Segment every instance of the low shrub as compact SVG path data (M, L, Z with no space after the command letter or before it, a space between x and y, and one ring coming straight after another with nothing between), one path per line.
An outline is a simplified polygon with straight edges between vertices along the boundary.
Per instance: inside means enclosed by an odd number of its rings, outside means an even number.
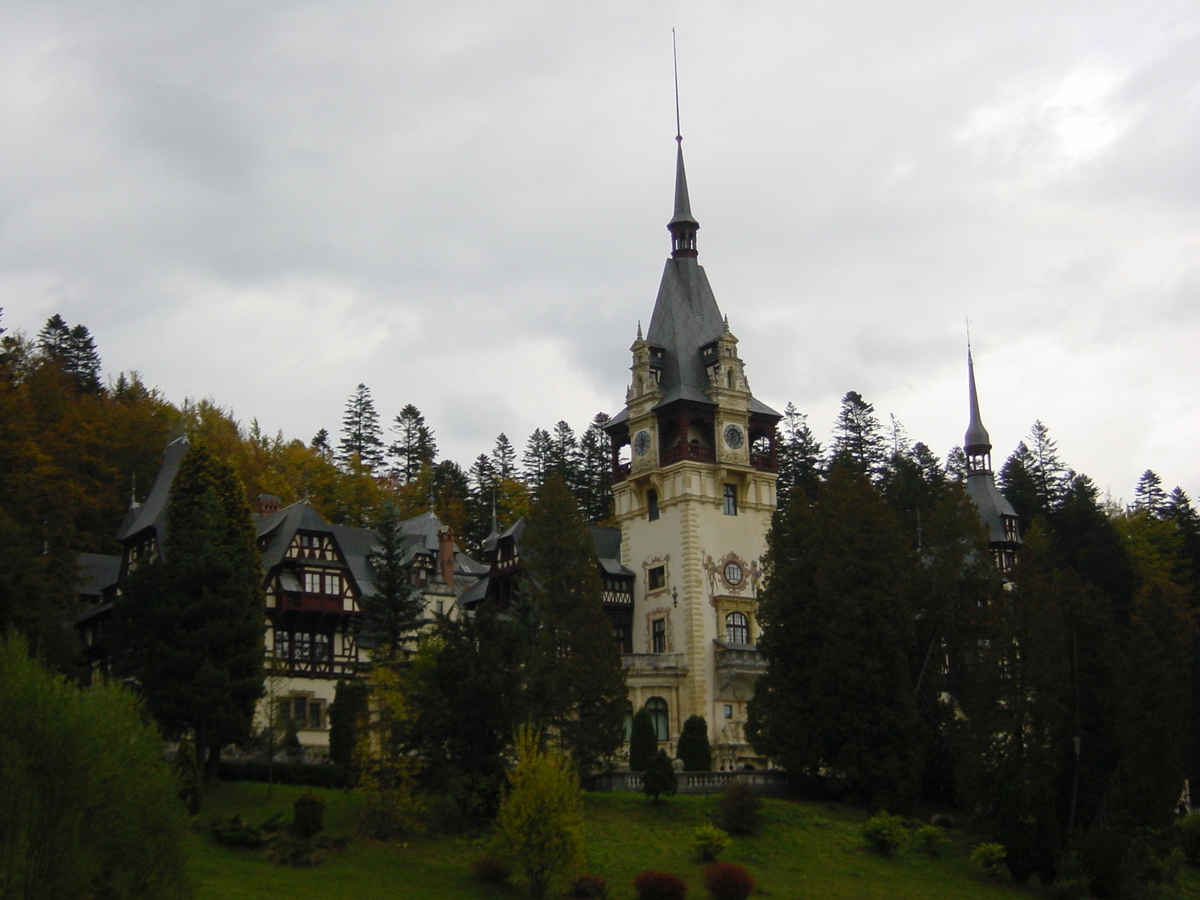
M646 870L634 878L633 886L637 894L638 900L685 900L687 892L687 886L683 879L672 873L650 870Z
M902 817L889 815L885 810L880 810L862 826L861 832L864 839L870 848L875 852L885 856L893 854L902 847L907 837L907 832Z
M571 887L570 896L574 898L583 898L583 900L605 900L608 896L608 889L607 880L600 876L584 874L576 878Z
M1002 867L1005 863L1006 851L1002 844L986 842L976 846L969 856L970 863L992 880L998 882L1002 880Z
M505 884L511 876L512 870L508 863L496 857L488 855L475 860L471 865L471 872L476 879L485 884Z
M312 867L318 865L325 855L325 849L313 840L286 833L278 833L270 838L267 843L266 856L268 861L280 864L301 867Z
M1089 880L1083 870L1078 856L1073 853L1069 853L1059 860L1056 869L1056 877L1049 891L1050 900L1081 900L1089 895Z
M719 862L706 867L704 871L704 882L712 900L746 900L753 893L755 884L754 879L746 869L733 863Z
M260 760L222 760L218 769L218 779L225 781L248 781L267 782L272 779L276 783L315 787L344 789L353 786L353 775L349 768L337 765L275 762L269 778L267 762Z
M1175 828L1178 843L1184 854L1187 861L1193 865L1200 865L1200 814L1196 815L1189 815L1176 821Z
M941 828L934 825L925 825L917 829L912 836L912 846L915 851L931 857L938 856L946 840Z
M718 812L718 823L728 834L743 835L756 833L760 824L761 799L745 780L735 780L730 782L720 797Z
M306 791L293 803L293 818L291 829L293 834L303 839L312 838L323 829L323 817L325 806L325 802L310 791Z
M211 823L210 830L213 837L219 844L228 847L242 849L248 848L253 849L263 847L267 841L267 836L261 827L256 827L243 820L240 815L236 814L228 820L214 818Z
M693 846L702 862L713 862L730 845L730 838L725 831L710 824L702 824L693 830Z

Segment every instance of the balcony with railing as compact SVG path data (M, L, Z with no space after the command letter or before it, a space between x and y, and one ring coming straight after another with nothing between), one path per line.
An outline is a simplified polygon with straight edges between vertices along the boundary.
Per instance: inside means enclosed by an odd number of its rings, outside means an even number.
M767 666L766 662L755 648L747 647L722 647L718 646L715 652L715 666L718 671L724 670L733 673L760 674L766 670Z
M683 460L691 460L705 462L715 461L715 451L711 448L694 443L681 443L662 449L660 453L660 465L666 465Z
M622 655L622 665L628 674L656 672L663 672L683 674L687 669L684 654L680 653L635 653Z

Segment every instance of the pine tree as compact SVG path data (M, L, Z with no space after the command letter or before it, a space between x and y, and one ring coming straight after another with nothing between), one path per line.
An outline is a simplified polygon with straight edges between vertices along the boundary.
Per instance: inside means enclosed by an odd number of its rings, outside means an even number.
M966 455L961 446L955 446L948 452L946 461L945 470L947 477L960 482L965 481L968 473L968 462Z
M562 475L553 471L536 497L524 531L521 548L527 574L524 586L540 621L530 670L530 694L534 722L554 733L586 772L613 753L622 741L626 693L621 659L611 639L612 626L603 609L601 582L593 544Z
M1069 470L1061 461L1058 455L1057 444L1050 436L1049 429L1039 420L1035 420L1028 435L1028 444L1030 456L1029 472L1033 479L1041 505L1047 511L1053 511L1060 502L1075 473Z
M920 755L911 741L917 724L910 670L913 642L912 594L915 582L915 560L887 506L854 465L835 465L814 501L799 489L776 518L768 541L766 584L760 602L761 637L757 646L768 664L750 704L747 733L754 747L796 773L815 774L825 768L841 776L854 796L877 805L903 805L915 797Z
M1167 506L1167 495L1163 488L1161 478L1153 470L1147 469L1140 477L1135 489L1135 495L1134 508L1146 512L1153 517L1161 517L1165 514Z
M578 485L577 494L585 521L590 524L598 524L609 519L612 514L612 483L611 440L605 428L610 418L605 412L597 413L580 439L578 458Z
M1050 510L1049 504L1039 490L1033 471L1034 461L1032 453L1025 441L1020 441L999 472L998 483L1000 490L1013 506L1019 517L1022 531L1028 530L1037 516L1047 516Z
M433 431L427 425L424 417L415 405L407 404L395 418L392 430L398 437L388 449L390 454L395 460L393 472L401 482L409 482L415 480L422 467L432 467L437 455L437 449Z
M806 414L798 412L793 403L789 402L786 406L780 428L781 432L777 454L778 468L777 496L779 507L785 506L793 488L798 485L811 495L819 485L821 470L821 447L808 424Z
M167 532L163 545L164 560L139 567L125 586L123 600L115 606L117 662L126 673L138 680L150 711L170 734L194 732L198 755L208 752L207 777L213 777L222 746L244 740L250 732L255 706L263 691L262 636L264 628L260 562L250 510L241 483L231 465L215 458L202 443L188 449L171 486L167 512Z
M66 364L67 369L74 379L80 391L87 394L99 393L102 389L100 376L101 362L92 337L88 329L82 325L76 325L70 331Z
M38 335L37 344L38 351L43 357L56 360L64 360L70 352L71 342L70 327L58 313L49 318Z
M535 493L541 488L553 466L553 454L552 443L549 433L537 427L531 434L528 440L523 458L523 475L526 482Z
M322 427L314 436L310 443L310 447L315 451L323 458L328 459L332 459L333 453L328 430Z
M383 447L382 434L377 413L369 389L361 382L347 402L343 418L342 435L338 452L338 460L353 471L373 472L383 464Z
M395 504L388 504L376 526L377 542L367 557L374 576L374 593L363 595L360 601L362 615L356 623L364 645L371 648L373 661L394 665L406 656L408 647L424 616L424 599L419 588L414 587L411 582L412 566L401 529L402 522Z
M491 458L498 480L512 479L516 477L516 452L506 435L502 432L497 438L491 456Z
M871 478L878 477L887 457L887 442L872 404L867 403L858 392L850 391L843 398L840 411L834 426L833 441L831 449L831 462L839 459L853 465L856 470Z

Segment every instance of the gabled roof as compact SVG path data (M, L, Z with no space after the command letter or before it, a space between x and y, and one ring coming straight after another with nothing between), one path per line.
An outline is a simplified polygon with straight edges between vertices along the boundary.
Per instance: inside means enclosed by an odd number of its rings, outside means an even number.
M167 509L170 487L189 446L186 436L182 436L170 442L165 449L163 461L150 492L145 501L139 506L128 512L116 536L118 541L123 542L149 529L154 529L158 538L160 550L165 544L167 525Z
M79 593L86 596L100 596L106 588L114 587L118 583L122 558L116 555L108 555L89 553L79 553L78 564L80 568L78 580Z
M267 572L283 561L292 538L295 533L300 530L333 534L333 527L329 526L308 500L303 499L259 520L257 524L257 537L260 539L269 535L273 537L262 554L262 567Z
M1003 517L1017 518L1016 511L995 485L992 472L980 471L968 474L965 485L968 494L976 506L980 519L987 529L990 542L1008 542Z
M589 525L588 530L592 539L598 561L602 569L606 574L632 578L636 575L620 562L621 550L621 532L619 528L605 526Z

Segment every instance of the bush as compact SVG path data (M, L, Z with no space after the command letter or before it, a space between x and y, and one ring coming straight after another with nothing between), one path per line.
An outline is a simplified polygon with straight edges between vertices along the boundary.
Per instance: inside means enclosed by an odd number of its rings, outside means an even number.
M1005 863L1006 853L1005 848L999 843L981 843L974 848L970 855L970 863L992 880L998 882L1002 880L1001 866Z
M932 825L926 825L919 828L914 832L912 840L913 849L917 852L933 857L938 856L942 847L946 840L939 827Z
M746 900L754 890L754 879L746 869L733 863L721 862L708 866L704 871L704 882L712 900Z
M1089 881L1082 869L1079 857L1073 853L1069 853L1060 860L1056 867L1056 877L1050 889L1050 897L1054 900L1081 900L1089 895Z
M901 848L906 840L907 834L903 819L889 814L885 810L880 810L862 826L862 834L864 839L873 851L882 855L891 855Z
M643 708L633 715L631 724L629 765L632 772L644 772L656 753L658 743L653 719L648 709Z
M692 715L684 723L677 745L677 756L682 762L684 772L709 772L712 767L707 722L702 716Z
M510 776L511 789L502 802L497 818L493 847L496 854L515 861L529 880L531 895L536 898L544 896L551 878L576 872L583 858L584 826L583 797L574 763L564 751L555 747L539 748L536 736L527 731L518 735L516 742L517 763Z
M164 757L163 741L133 694L124 687L99 679L85 691L31 659L22 638L0 636L0 847L0 890L26 897L118 897L128 900L174 898L187 895L188 816L177 796L179 785Z
M202 803L202 781L200 769L197 760L195 746L189 739L185 738L178 743L172 766L179 784L178 796L189 813L194 816L200 812Z
M583 898L583 900L606 900L608 895L607 880L600 876L584 874L575 879L569 895L574 898Z
M718 823L728 833L738 835L754 834L759 829L762 800L744 780L735 780L730 783L722 794L719 802Z
M637 894L638 900L685 900L687 892L687 886L683 879L672 873L651 870L647 870L634 878L633 886Z
M1194 865L1200 865L1200 815L1189 815L1176 821L1175 826L1178 843L1188 862Z
M300 867L313 867L319 864L325 854L324 849L312 839L299 837L293 834L279 833L271 837L267 843L266 857L269 862Z
M693 846L702 862L713 862L730 845L730 838L726 832L710 824L704 824L697 827L693 833Z
M265 845L267 838L262 829L251 825L243 820L240 815L236 814L227 821L217 818L213 819L210 826L210 831L214 839L221 845L233 848L258 848Z
M471 865L471 871L474 877L479 881L486 884L502 884L507 882L511 876L511 869L508 864L494 856L488 855L475 860Z
M293 819L291 830L296 836L306 839L313 837L323 829L323 815L325 807L324 801L309 791L305 791L293 804Z
M657 802L661 795L673 796L677 791L677 777L672 763L665 750L659 750L657 754L651 759L643 775L643 792Z

